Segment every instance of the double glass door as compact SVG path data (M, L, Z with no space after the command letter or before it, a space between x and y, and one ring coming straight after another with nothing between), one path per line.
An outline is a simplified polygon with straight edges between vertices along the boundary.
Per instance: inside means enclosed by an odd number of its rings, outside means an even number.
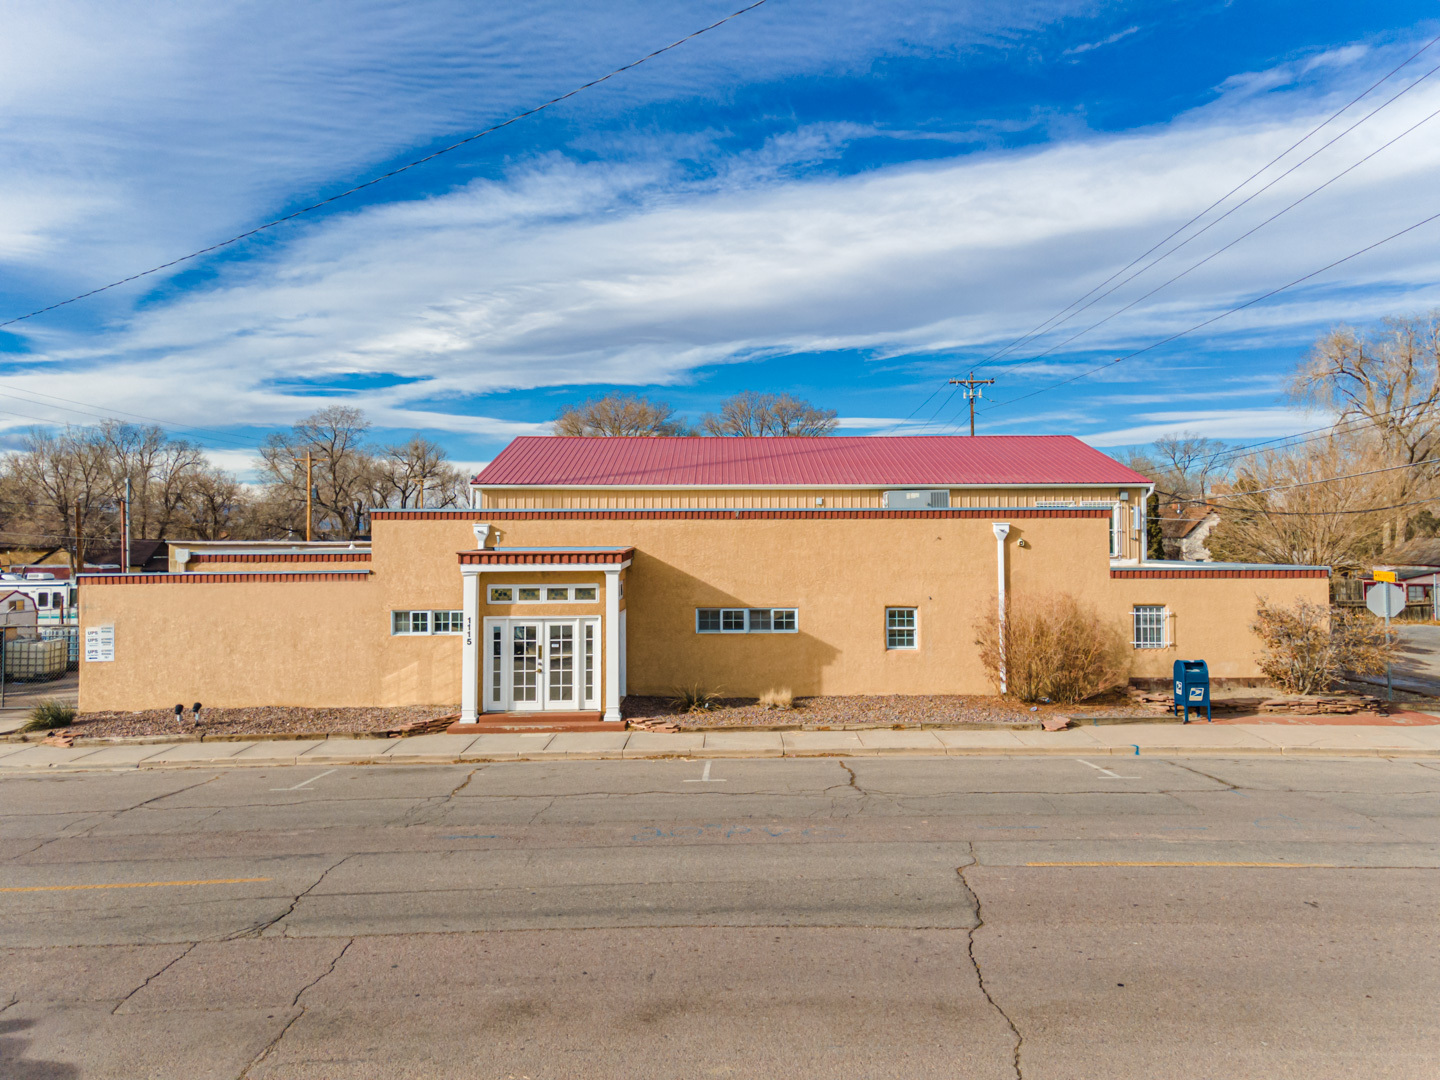
M598 619L488 619L488 646L485 672L487 709L495 711L576 710L593 707L596 698Z

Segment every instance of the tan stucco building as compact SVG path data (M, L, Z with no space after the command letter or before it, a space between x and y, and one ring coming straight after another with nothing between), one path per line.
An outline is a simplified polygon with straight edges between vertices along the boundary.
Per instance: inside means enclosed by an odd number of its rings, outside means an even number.
M208 706L460 704L465 722L485 712L593 711L619 721L623 697L698 686L733 697L782 688L808 694L992 694L974 643L976 623L1008 600L1057 591L1071 593L1124 625L1133 645L1132 677L1164 679L1176 658L1203 658L1216 678L1255 679L1257 643L1248 629L1258 600L1327 602L1327 568L1144 561L1146 479L1073 438L984 436L796 439L518 438L474 480L473 507L455 510L376 509L369 543L172 544L170 574L96 576L82 581L80 607L87 642L109 641L108 651L88 648L81 670L81 709L143 709L200 701Z

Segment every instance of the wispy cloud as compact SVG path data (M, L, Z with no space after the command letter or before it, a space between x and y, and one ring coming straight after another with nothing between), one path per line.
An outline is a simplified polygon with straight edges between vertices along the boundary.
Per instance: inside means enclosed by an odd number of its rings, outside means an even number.
M1065 56L1071 56L1083 54L1118 42L1134 34L1138 33L1141 28L1137 25L1133 25L1125 29L1112 34L1100 40L1081 44L1065 50L1061 55Z
M1161 125L1105 135L1077 131L1019 150L989 149L983 122L929 130L896 117L781 125L779 132L738 148L722 122L666 126L665 109L728 101L743 87L859 71L898 55L932 55L1006 40L1082 8L1056 0L1009 16L981 3L912 5L881 27L862 4L796 0L735 36L718 35L679 64L648 69L547 120L562 136L494 142L429 189L400 189L295 227L244 254L147 295L113 294L90 315L18 326L27 354L1 381L195 425L284 423L337 398L365 406L379 423L502 440L544 425L500 415L499 394L592 385L679 386L716 367L764 358L847 351L924 366L916 355L983 357L1070 303L1312 126L1338 93L1382 61L1368 47L1347 47L1227 84L1218 101ZM408 8L376 3L286 8L273 40L235 32L254 13L163 4L145 33L105 10L75 5L0 42L0 101L16 119L0 133L0 154L18 163L0 182L0 248L11 305L93 282L212 239L431 141L507 114L723 11L663 10L632 2L583 19L553 1L502 19L439 3ZM1410 223L1431 197L1440 144L1423 134L1382 155L1257 237L1054 354L1017 366L1146 290L1440 105L1440 91L1426 86L1133 286L1006 357L1004 395L1018 395L1181 329ZM1230 352L1289 345L1321 325L1440 301L1434 233L1419 233L1308 287L1232 317L1206 332L1212 368ZM993 423L1109 428L1095 440L1166 428L1161 417L1117 424L1103 410L1147 405L1174 374L1151 354L1090 379L1110 401L1035 399L1040 408L993 412ZM851 162L856 145L931 143L921 159ZM1290 411L1205 413L1212 435L1233 422L1281 423ZM1138 33L1139 24L1069 51L1077 55ZM1260 90L1294 85L1278 103ZM92 70L65 59L70 45Z

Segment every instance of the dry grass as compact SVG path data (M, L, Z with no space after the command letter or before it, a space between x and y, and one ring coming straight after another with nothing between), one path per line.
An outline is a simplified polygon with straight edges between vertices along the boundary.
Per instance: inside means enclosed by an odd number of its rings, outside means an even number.
M57 729L69 726L75 719L77 711L75 706L53 699L46 699L39 702L31 709L29 721L19 730L26 732Z
M677 687L672 693L670 701L671 706L678 711L687 713L706 712L713 710L722 702L720 691L707 689L697 683L687 686Z
M1108 688L1126 683L1129 669L1129 648L1121 628L1101 618L1096 611L1066 594L1017 599L1008 610L1002 643L998 617L993 613L976 626L981 662L998 688L1003 660L1007 695L1023 700L1072 705Z
M788 688L780 688L766 691L759 697L759 704L767 708L787 711L794 709L794 701L792 691Z

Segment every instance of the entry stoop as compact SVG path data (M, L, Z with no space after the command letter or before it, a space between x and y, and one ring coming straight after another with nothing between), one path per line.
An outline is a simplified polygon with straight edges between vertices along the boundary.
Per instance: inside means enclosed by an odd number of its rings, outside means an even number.
M460 734L557 732L624 731L624 723L605 722L600 711L586 712L502 713L486 713L481 715L476 723L467 724L457 721L446 729L447 733Z

